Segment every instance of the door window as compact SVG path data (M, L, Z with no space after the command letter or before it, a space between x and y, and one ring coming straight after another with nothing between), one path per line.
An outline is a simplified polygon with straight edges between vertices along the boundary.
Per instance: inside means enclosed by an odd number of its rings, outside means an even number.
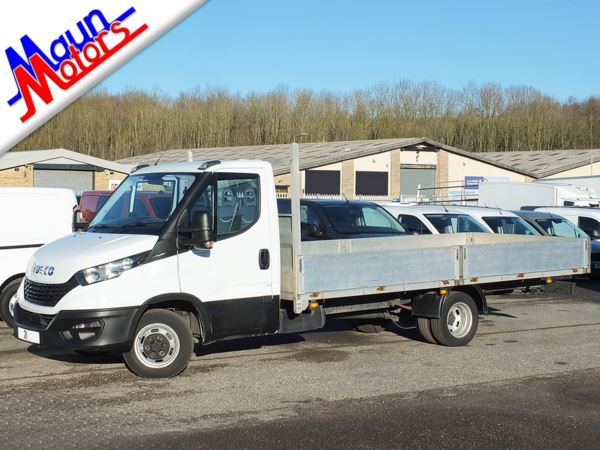
M256 222L259 212L259 196L258 175L218 174L217 179L217 219L216 224L217 236L221 238L241 232Z
M596 220L592 218L586 217L579 217L579 227L584 231L590 236L595 239L600 238L600 223Z
M323 230L323 228L320 217L314 208L310 206L304 205L300 205L301 219L301 238L304 239L308 238L309 239L315 238L315 236L311 234L310 229L311 225L316 225L319 229Z
M255 174L226 174L218 173L200 194L190 209L187 223L191 223L191 218L194 211L207 211L213 231L217 239L222 239L240 233L256 222L259 216L259 177Z
M399 215L398 218L399 221L404 227L408 231L412 233L421 234L431 234L431 232L426 226L423 222L416 217L411 215Z

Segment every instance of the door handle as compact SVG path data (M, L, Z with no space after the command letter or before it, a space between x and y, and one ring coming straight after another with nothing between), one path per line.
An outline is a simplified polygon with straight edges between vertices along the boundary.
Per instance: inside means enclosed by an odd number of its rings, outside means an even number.
M265 270L269 269L270 265L270 254L268 249L261 249L259 252L259 267L261 270Z

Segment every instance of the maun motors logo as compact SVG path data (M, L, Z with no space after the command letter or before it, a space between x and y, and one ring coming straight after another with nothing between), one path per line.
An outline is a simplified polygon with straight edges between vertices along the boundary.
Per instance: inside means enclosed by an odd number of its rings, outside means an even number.
M11 106L21 100L25 101L27 112L20 118L23 123L35 115L36 109L32 95L32 91L47 104L53 101L53 94L49 84L50 80L60 89L67 90L149 28L145 23L134 31L129 29L122 23L135 12L135 8L131 7L110 23L99 9L93 10L76 25L78 31L74 33L69 29L52 42L46 53L26 34L20 40L25 55L24 59L12 46L5 50L18 90L17 94L7 101ZM109 46L108 41L119 41Z

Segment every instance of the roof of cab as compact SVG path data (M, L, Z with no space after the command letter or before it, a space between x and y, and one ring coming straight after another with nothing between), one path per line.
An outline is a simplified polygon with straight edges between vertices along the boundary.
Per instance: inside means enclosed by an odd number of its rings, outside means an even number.
M271 169L270 163L259 160L221 160L212 165L208 164L205 169L201 168L203 164L213 162L211 161L192 161L176 163L170 163L146 166L142 165L137 169L132 170L131 174L158 173L188 173L211 172L226 170L248 170Z

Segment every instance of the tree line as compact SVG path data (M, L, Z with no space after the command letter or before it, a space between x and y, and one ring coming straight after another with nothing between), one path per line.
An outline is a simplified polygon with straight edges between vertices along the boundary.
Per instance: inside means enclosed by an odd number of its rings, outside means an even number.
M14 150L56 148L61 147L112 160L169 149L287 143L300 133L308 133L311 141L358 140L409 137L427 137L458 148L477 152L587 148L600 148L600 98L560 101L528 86L504 87L494 83L471 83L460 89L450 89L438 83L402 81L397 83L385 83L347 93L279 88L265 93L236 94L220 88L198 89L186 92L175 99L163 94L131 91L118 94L97 90L85 95L16 146Z

